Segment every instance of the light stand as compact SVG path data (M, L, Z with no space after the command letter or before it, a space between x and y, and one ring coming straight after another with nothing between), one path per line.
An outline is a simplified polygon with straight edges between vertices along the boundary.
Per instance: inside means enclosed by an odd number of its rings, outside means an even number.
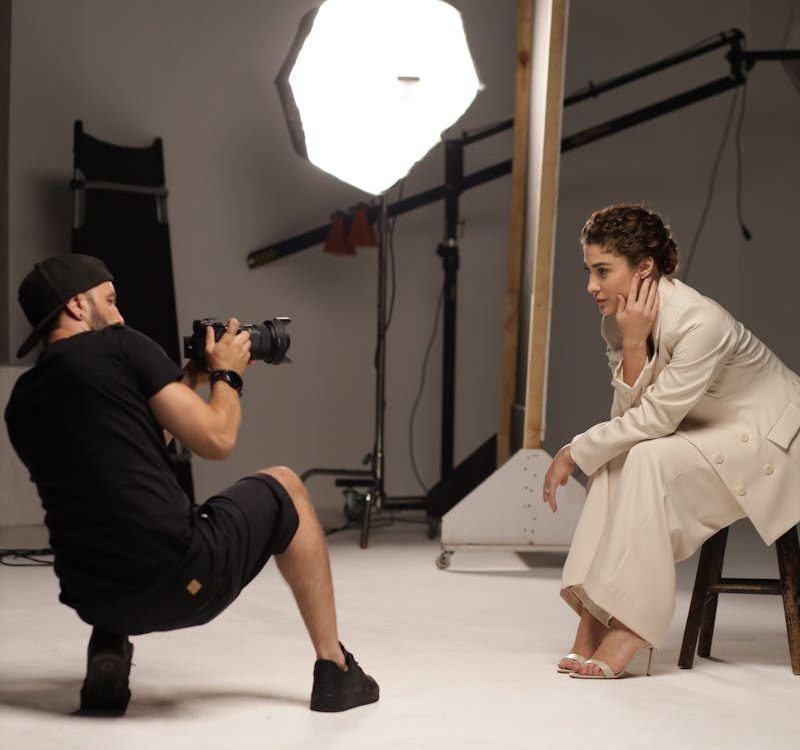
M380 508L384 500L384 480L385 458L384 448L385 424L386 336L386 275L388 240L388 218L385 194L381 194L380 202L378 261L378 287L377 342L375 358L376 374L375 417L375 441L372 456L373 483L366 496L362 524L360 544L361 548L367 548L371 513L373 505Z
M362 548L367 546L372 508L425 509L424 497L386 498L385 491L386 271L389 237L386 192L441 140L441 134L462 116L482 87L470 54L460 12L443 0L327 0L305 14L276 82L295 151L317 167L370 194L380 196L378 260L378 297L375 412L375 443L365 461L371 469L311 469L302 475L303 480L315 474L336 475L338 487L366 487L361 539ZM344 88L356 81L371 96L368 106L357 112L341 112L341 98Z
M377 322L375 360L376 377L375 388L375 434L372 452L364 460L370 464L370 470L318 467L309 469L300 476L303 481L315 475L336 476L335 486L342 488L365 488L363 513L361 519L360 547L367 549L373 509L402 510L425 510L425 496L385 496L385 477L386 344L387 314L386 296L387 287L387 261L389 236L387 203L385 193L380 198L378 220L379 225L378 246ZM435 520L428 517L429 532L435 528Z
M437 246L437 254L441 257L444 274L443 285L443 348L440 476L445 477L452 471L454 463L455 385L455 367L457 292L457 279L460 260L457 239L459 220L459 200L462 189L464 151L461 139L445 140L445 239Z

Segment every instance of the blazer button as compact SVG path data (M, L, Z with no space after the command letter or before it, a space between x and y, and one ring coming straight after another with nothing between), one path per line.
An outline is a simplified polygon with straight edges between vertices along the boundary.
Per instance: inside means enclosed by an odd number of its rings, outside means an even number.
M716 464L722 464L724 461L724 455L718 453L714 455L713 460Z
M773 465L769 464L765 464L764 469L763 468L764 474L769 475L773 474L774 470L774 469Z
M742 496L746 495L747 494L747 490L745 486L743 485L738 485L735 489L737 495Z
M749 438L750 439L748 434L744 432L740 433L739 438L742 443L746 443L749 442Z

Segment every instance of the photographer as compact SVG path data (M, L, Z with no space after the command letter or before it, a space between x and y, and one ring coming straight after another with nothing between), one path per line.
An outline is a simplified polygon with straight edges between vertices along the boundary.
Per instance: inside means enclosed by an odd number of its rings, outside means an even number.
M133 647L127 636L205 624L225 609L273 556L293 592L317 656L311 700L311 710L340 711L378 700L379 688L339 643L329 562L324 537L303 483L286 467L265 468L226 488L198 507L192 505L176 481L166 449L164 430L202 458L222 460L234 450L241 418L242 377L250 357L250 337L233 318L217 342L210 327L206 332L205 353L210 375L191 363L183 373L152 340L128 327L117 307L112 275L99 259L72 253L39 262L20 284L19 301L34 329L16 355L21 358L43 339L45 346L35 366L18 379L4 414L12 444L36 483L43 504L61 590L60 599L94 627L88 648L87 673L81 692L81 711L124 714L130 697L128 683ZM193 389L210 379L212 393L207 403Z

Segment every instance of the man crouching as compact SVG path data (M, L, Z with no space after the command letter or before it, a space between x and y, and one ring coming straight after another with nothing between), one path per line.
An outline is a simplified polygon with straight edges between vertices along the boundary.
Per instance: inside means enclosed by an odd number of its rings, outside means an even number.
M34 329L16 355L23 358L41 339L45 346L35 366L18 378L5 412L10 440L36 485L44 508L61 589L60 600L94 628L89 642L87 672L81 692L81 711L124 714L131 696L128 683L133 647L127 636L203 625L225 610L274 554L279 569L292 590L317 656L310 706L315 711L340 711L379 700L379 688L338 641L332 581L324 536L304 486L294 471L284 467L265 468L243 478L200 505L192 505L174 477L165 443L164 430L202 458L224 460L234 448L241 419L242 378L250 357L250 337L233 318L218 342L208 328L205 351L209 373L190 366L185 373L148 337L126 326L116 303L112 275L102 261L88 255L67 254L39 262L20 284L19 301ZM206 403L194 388L210 380L212 394Z

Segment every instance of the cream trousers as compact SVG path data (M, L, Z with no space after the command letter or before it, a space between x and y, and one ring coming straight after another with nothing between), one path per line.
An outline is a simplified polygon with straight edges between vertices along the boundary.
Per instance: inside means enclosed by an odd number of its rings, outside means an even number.
M644 441L602 467L593 475L587 488L587 499L577 527L563 572L561 595L577 613L583 606L607 626L614 617L655 647L661 646L675 609L675 563L692 555L707 538L745 515L741 507L701 453L690 443L678 435Z

